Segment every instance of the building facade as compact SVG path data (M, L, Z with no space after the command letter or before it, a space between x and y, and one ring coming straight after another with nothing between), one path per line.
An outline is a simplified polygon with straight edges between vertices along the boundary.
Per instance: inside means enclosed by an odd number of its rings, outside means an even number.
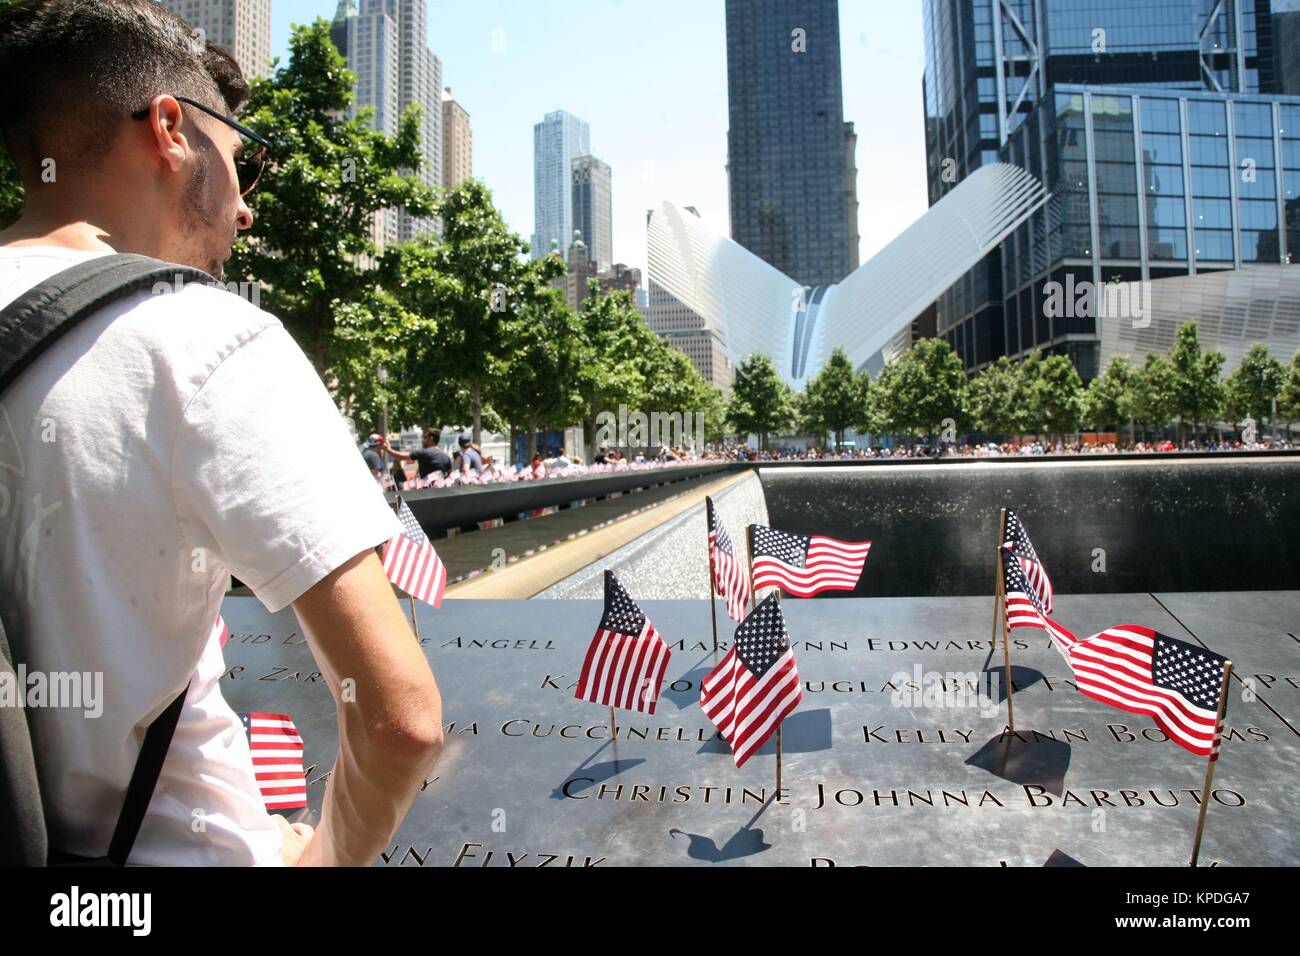
M268 76L271 57L271 14L272 0L163 0L163 4L184 18L194 27L203 31L206 39L230 52L240 67L247 80Z
M442 97L443 119L443 152L444 160L442 185L446 189L452 189L473 175L472 160L472 133L469 114L454 98L450 88L445 88Z
M577 157L590 154L590 137L588 123L560 109L546 115L541 123L534 125L534 230L532 234L530 255L535 260L553 252L565 255L573 236L572 185L573 160Z
M728 172L732 238L784 274L807 287L831 285L854 270L857 259L855 133L843 120L839 29L837 0L812 0L795 4L782 0L726 0L726 36L729 128L728 133Z
M1062 313L1044 296L1048 283L1091 284L1192 274L1259 261L1285 262L1284 157L1273 149L1287 138L1272 124L1286 100L1270 95L1282 89L1288 68L1279 56L1277 0L1151 0L1141 3L1082 0L925 0L925 122L929 199L935 203L975 170L996 160L1020 165L1040 178L1054 194L1053 201L939 298L936 304L936 332L950 341L972 371L1004 354L1019 356L1034 348L1070 355L1086 381L1098 372L1101 355L1095 316Z
M442 65L427 45L427 0L340 0L330 34L357 78L352 116L367 108L373 108L372 127L392 137L399 132L401 118L408 107L417 102L422 108L420 135L422 163L414 175L431 189L441 185L443 173ZM410 240L423 233L437 230L435 221L392 209L375 214L374 239L378 245Z
M598 270L607 270L613 266L613 229L611 172L609 165L590 155L575 157L572 164L572 187L571 202L574 228L579 231L587 245L588 251Z
M551 285L561 290L570 307L578 311L587 296L589 280L598 281L601 296L618 291L626 292L638 309L643 311L642 306L641 270L619 263L614 263L605 268L600 268L579 230L575 230L574 239L569 246L566 256L567 273L551 280Z

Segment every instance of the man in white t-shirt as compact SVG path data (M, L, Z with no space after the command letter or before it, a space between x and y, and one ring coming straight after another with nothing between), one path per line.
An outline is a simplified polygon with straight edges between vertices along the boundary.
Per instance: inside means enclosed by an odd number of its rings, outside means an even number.
M130 862L145 864L369 864L389 841L441 747L441 705L436 684L373 549L400 529L314 369L277 319L224 290L189 284L177 293L130 295L83 321L36 361L0 399L0 597L14 657L31 671L103 674L101 715L63 706L27 709L52 848L85 857L104 855L148 724L189 684L179 722ZM0 15L0 134L24 181L27 202L20 221L0 234L0 307L73 263L118 251L143 254L220 274L237 231L252 224L237 168L240 134L224 120L249 92L232 58L215 47L197 47L189 24L151 0L37 0ZM273 612L291 605L338 706L340 748L316 831L267 813L257 788L243 728L218 689L224 665L213 623L232 572ZM303 483L281 438L290 433L314 452L315 478Z

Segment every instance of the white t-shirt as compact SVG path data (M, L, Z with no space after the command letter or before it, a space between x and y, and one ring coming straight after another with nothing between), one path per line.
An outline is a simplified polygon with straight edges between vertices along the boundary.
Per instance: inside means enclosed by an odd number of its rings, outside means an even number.
M281 610L342 563L400 530L315 370L278 320L232 293L193 283L174 293L129 295L79 323L23 373L0 399L0 591L15 657L32 672L102 672L101 716L88 718L83 707L28 708L52 846L89 857L106 853L146 728L187 684L193 681L131 861L137 864L274 864L282 862L280 832L262 805L243 728L217 686L225 667L213 623L232 572L272 611ZM47 247L0 248L0 306L77 261L104 254ZM308 452L309 470L292 461Z

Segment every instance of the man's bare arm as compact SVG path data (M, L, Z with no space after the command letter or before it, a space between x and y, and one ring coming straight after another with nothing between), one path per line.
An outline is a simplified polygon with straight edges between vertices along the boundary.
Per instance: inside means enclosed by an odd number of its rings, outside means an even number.
M357 555L303 594L293 605L312 652L335 698L339 724L339 753L325 793L322 817L298 865L369 865L385 847L405 815L442 746L441 702L436 682L373 550Z

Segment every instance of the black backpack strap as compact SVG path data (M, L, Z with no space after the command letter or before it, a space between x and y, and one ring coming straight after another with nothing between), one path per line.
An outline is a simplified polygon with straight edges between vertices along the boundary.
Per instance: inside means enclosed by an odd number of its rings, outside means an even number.
M74 264L19 296L0 312L0 395L41 355L76 324L116 300L163 283L172 291L187 282L212 284L212 277L197 269L134 254L112 254ZM147 811L189 689L188 685L148 727L109 848L108 859L120 866L126 863Z
M126 794L123 806L111 840L108 857L119 866L125 865L141 827L153 794L189 689L189 684L148 727Z
M133 254L112 254L78 263L60 272L21 295L0 312L0 393L57 340L77 323L115 300L162 283L173 289L179 283L192 282L210 284L214 281L208 274L194 268Z

